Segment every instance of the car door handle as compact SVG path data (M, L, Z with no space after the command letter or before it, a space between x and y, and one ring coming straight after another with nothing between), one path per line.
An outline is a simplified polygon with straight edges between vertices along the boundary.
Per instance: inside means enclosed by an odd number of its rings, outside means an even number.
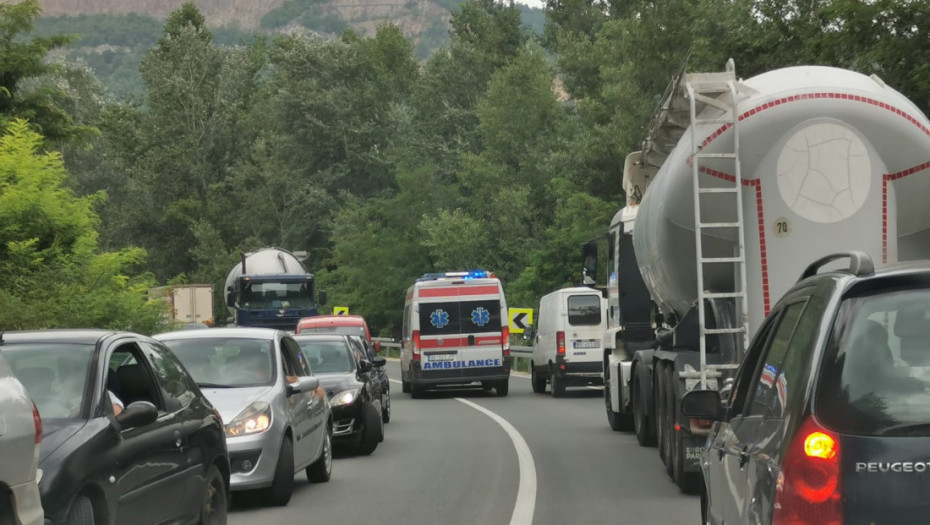
M749 445L745 446L738 455L739 467L743 468L748 461L749 457L748 453Z

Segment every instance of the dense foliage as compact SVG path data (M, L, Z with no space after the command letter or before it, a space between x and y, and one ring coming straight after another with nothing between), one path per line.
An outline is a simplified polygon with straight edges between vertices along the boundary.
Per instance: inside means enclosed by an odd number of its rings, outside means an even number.
M18 75L0 77L0 120L6 130L0 145L0 308L17 314L0 319L0 327L99 325L156 329L158 315L144 305L145 286L183 281L213 283L218 291L240 252L270 245L311 252L310 264L331 300L369 318L376 331L392 335L399 327L404 289L423 272L475 268L492 269L503 279L511 306L532 307L542 294L579 281L581 243L601 233L621 202L620 169L623 156L635 147L670 78L690 52L689 69L720 70L730 56L744 78L775 67L806 63L832 64L877 74L927 110L930 106L930 72L925 58L930 0L817 0L793 4L772 0L678 0L656 3L550 0L542 38L522 23L520 9L489 0L468 0L452 18L447 44L421 63L414 44L388 24L369 37L347 31L329 41L295 36L248 40L236 46L219 45L195 6L186 4L167 19L138 62L145 96L131 102L107 97L85 67L49 66L40 59L63 41L29 34L35 11L29 2L0 10L1 63L26 65ZM46 93L44 113L25 109L38 93ZM50 138L62 154L46 153L37 130ZM292 0L281 9L312 9L316 2ZM217 297L217 317L226 318L221 296ZM91 130L76 142L74 129Z

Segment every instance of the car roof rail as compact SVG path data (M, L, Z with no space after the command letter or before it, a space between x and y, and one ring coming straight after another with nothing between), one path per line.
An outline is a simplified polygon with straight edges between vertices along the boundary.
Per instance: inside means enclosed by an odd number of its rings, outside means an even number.
M817 274L819 269L832 262L840 259L849 258L850 262L847 272L857 277L860 277L874 274L874 266L871 257L866 253L861 251L853 250L848 252L838 253L822 257L809 265L804 271L799 279L799 281Z

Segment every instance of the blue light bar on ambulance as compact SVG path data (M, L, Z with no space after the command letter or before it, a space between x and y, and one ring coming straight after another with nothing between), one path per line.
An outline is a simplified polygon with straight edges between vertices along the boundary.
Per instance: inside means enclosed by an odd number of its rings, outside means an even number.
M418 281L426 281L444 279L459 279L466 280L484 278L495 278L494 273L483 270L471 270L473 271L459 272L450 272L428 273L423 275Z

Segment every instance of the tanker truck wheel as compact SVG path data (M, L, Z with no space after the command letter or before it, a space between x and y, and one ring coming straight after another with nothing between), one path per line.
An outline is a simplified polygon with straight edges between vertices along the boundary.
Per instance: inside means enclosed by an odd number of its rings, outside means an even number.
M675 406L676 408L674 382L674 370L672 366L665 367L665 387L666 391L665 398L665 419L666 455L666 469L669 476L674 478L674 468L676 440L677 433L674 428L676 417Z
M631 401L633 416L633 425L637 440L640 446L650 446L655 445L655 435L651 426L651 422L646 410L640 377L642 366L637 366L634 371L630 390L631 394Z
M654 401L654 407L653 412L656 423L656 435L660 459L665 463L666 459L665 420L664 416L665 400L665 383L664 364L661 362L657 362L654 367L653 379L654 393L653 397Z

